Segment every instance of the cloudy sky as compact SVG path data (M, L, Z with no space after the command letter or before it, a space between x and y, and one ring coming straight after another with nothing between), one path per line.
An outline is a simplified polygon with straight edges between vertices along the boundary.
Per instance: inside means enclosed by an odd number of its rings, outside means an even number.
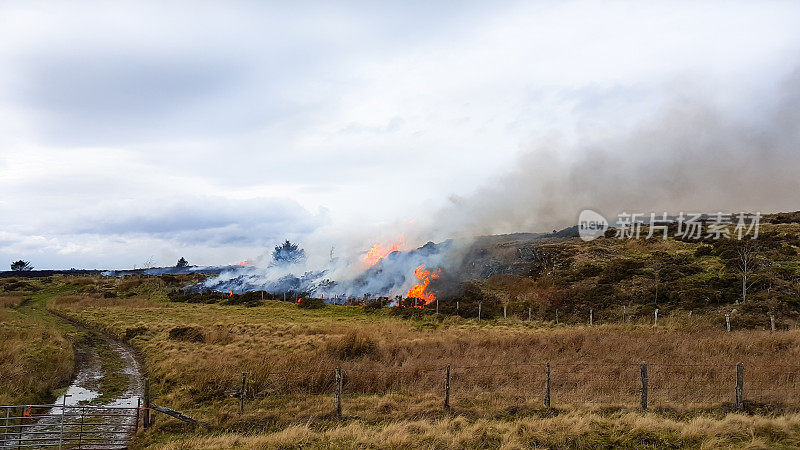
M284 238L356 248L403 231L403 225L429 220L449 202L500 182L536 142L562 142L549 150L568 160L572 141L635 127L679 98L702 99L735 118L757 121L760 103L780 97L779 84L797 70L800 47L800 2L464 2L446 1L258 2L230 1L40 2L27 0L0 2L0 262L23 258L40 268L124 268L172 264L182 255L195 264L228 264L254 257Z

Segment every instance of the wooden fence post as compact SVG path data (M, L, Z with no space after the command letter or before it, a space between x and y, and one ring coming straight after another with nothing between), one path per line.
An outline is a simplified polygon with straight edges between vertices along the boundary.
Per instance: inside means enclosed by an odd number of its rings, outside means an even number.
M450 398L451 376L451 367L449 363L446 367L445 391L444 409L450 410Z
M738 363L736 367L736 407L739 412L743 409L743 363Z
M481 304L479 301L478 315L478 319L480 322L481 318Z
M590 309L589 320L589 325L592 326L593 324L593 309Z
M530 306L528 309L528 320L530 323L531 319L531 315L532 309Z
M623 306L623 308L622 323L625 324L626 322L626 306Z
M342 374L341 367L337 366L335 370L335 396L334 398L337 416L341 420L342 412L341 400L342 390Z
M731 331L730 318L730 314L725 314L726 324L726 328L729 333Z
M558 315L558 310L556 307L555 314L555 318L556 326L559 322Z
M659 309L657 308L655 308L654 313L654 326L657 326L658 317Z
M145 379L144 384L144 406L145 408L143 412L143 425L145 429L149 429L151 425L150 416L150 405L151 407L150 398L150 389L149 380Z
M456 310L458 313L459 309L459 301L457 301L456 304Z
M550 408L551 400L551 369L550 362L547 362L546 367L546 390L545 395L544 404L546 408Z
M240 410L239 414L242 415L244 412L244 406L246 391L246 383L247 373L243 371L242 376L242 380L240 392Z
M435 308L436 306L436 313L438 316L439 312L439 301L438 296L435 301L436 303Z
M641 381L642 385L641 394L641 406L642 410L646 411L648 404L648 384L647 363L641 363Z
M775 324L774 315L772 314L770 314L770 325L771 333L774 333L775 331Z

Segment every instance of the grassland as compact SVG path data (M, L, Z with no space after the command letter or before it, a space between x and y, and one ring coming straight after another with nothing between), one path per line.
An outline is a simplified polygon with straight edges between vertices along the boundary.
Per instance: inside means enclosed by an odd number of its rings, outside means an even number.
M552 321L509 319L481 320L434 314L405 317L388 309L374 310L358 306L330 306L320 309L303 309L290 302L268 301L259 306L173 303L165 300L170 284L154 276L123 280L95 278L70 281L81 288L48 300L50 309L129 342L143 353L154 402L180 410L204 423L194 431L177 422L160 418L155 427L137 438L137 445L168 448L237 447L454 447L638 447L794 446L800 442L799 387L794 378L800 346L800 330L790 329L773 334L763 330L726 331L700 314L666 316L655 328L651 324L557 325ZM732 411L736 362L746 365L747 406L743 414ZM639 369L644 360L650 367L651 413L637 412L640 392ZM333 369L339 365L345 373L342 421L335 416L333 405ZM443 409L444 367L452 365L452 410ZM546 362L552 366L552 410L542 406ZM240 415L238 394L243 371L248 373L245 413ZM116 290L117 297L100 294Z
M0 404L37 403L45 402L54 399L54 391L68 382L73 370L73 353L72 342L80 337L78 331L47 313L45 303L48 298L59 295L68 290L65 286L40 281L22 281L13 279L0 280L3 290L0 294L0 366Z
M445 274L439 281L442 315L428 310L396 310L367 306L330 306L311 310L281 301L246 301L247 306L205 297L200 304L170 296L198 277L56 277L35 281L31 292L4 288L0 301L8 347L17 349L3 369L18 385L7 401L55 388L69 371L69 342L77 337L46 312L44 307L131 344L142 353L154 403L177 409L201 421L196 429L160 415L154 428L139 433L134 446L160 448L420 448L559 448L796 447L800 445L800 289L799 224L783 223L765 225L761 264L746 303L736 305L740 288L729 244L653 240L634 243L605 238L589 243L568 239L533 243L496 241L471 251L467 283L449 291ZM45 367L24 366L31 354L25 339L37 342L57 362ZM343 417L338 419L333 406L334 370L340 366L344 372ZM744 408L737 411L734 396L737 363L744 364ZM648 363L649 411L640 411L641 363ZM451 409L444 409L445 366L452 366ZM25 373L46 372L49 381L26 387ZM544 408L547 363L551 368L551 408ZM248 373L244 414L239 414L242 373ZM769 314L776 316L777 332L769 331ZM726 332L724 314L731 315L732 332ZM656 307L661 313L657 327L652 323ZM476 317L478 303L483 307L482 321ZM587 326L589 311L593 312L594 326Z

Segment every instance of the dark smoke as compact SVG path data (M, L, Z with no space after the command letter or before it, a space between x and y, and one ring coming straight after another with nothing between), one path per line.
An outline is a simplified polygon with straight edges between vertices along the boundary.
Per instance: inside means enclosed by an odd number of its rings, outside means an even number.
M530 149L517 163L514 170L467 197L451 199L432 226L438 236L469 236L520 231L542 231L574 225L581 209L594 209L611 218L622 212L662 213L695 212L773 212L800 210L800 72L796 72L776 89L776 100L762 99L751 107L747 119L726 113L710 104L701 104L690 99L676 100L628 133L607 132L608 138L584 138L575 145L567 146L558 141L532 143Z

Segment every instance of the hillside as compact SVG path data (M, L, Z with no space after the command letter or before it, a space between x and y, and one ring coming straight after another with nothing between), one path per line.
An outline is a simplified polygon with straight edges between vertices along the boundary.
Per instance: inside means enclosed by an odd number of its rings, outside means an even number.
M594 241L586 242L577 237L544 237L533 235L478 238L468 249L459 269L432 281L430 288L439 295L440 309L449 311L457 300L461 316L477 315L475 303L481 302L484 317L501 316L503 304L507 307L507 315L527 319L529 307L534 319L556 321L556 310L560 321L572 323L586 323L591 309L595 323L622 322L624 312L627 321L652 321L656 307L661 317L677 314L701 313L711 316L724 327L724 313L732 314L738 327L769 328L769 315L773 314L781 328L796 324L800 317L800 213L785 213L766 216L762 222L758 239L752 242L726 239L676 240L672 228L667 240L657 238L633 240L615 238L613 229ZM742 272L738 250L743 245L754 245L751 264L747 272L747 301L742 302ZM642 236L648 235L644 226Z

